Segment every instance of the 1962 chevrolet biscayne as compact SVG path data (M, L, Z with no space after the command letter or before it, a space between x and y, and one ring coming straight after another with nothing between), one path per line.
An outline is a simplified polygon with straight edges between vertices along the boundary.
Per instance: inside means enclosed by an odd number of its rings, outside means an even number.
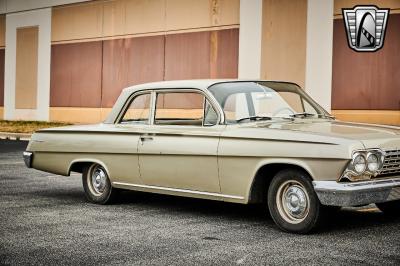
M222 80L189 80L152 83L129 87L122 92L107 119L101 125L73 126L40 130L33 135L24 155L26 166L61 175L69 175L71 171L82 173L83 186L88 200L95 203L105 204L113 200L120 189L126 189L240 203L244 204L265 202L273 219L282 230L304 234L315 228L323 213L330 206L359 206L374 203L385 213L396 214L400 212L400 128L394 127L339 122L332 117L295 84L286 82Z

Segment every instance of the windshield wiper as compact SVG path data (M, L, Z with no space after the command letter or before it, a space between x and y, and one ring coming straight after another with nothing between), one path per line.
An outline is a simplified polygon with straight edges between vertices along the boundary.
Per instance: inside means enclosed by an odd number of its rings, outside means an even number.
M305 112L300 112L302 113L296 113L288 115L291 117L309 117L317 115L318 114L314 114Z
M279 119L288 120L293 121L295 119L292 117L274 116L248 116L250 117L246 117L239 119L237 119L236 122L240 122L245 120L256 121L268 120Z
M334 117L329 115L323 114L315 114L304 112L300 113L290 114L289 116L293 118L301 117L303 118L315 116L326 118L334 119Z
M236 122L240 122L246 120L254 121L263 120L272 120L272 117L266 116L251 116L242 118L236 120Z

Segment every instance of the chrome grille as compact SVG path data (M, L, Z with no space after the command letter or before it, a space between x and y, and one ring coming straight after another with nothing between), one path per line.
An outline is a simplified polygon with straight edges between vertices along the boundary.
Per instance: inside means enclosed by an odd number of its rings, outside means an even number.
M385 176L390 176L398 174L400 174L400 150L396 149L397 150L386 150L385 153L386 153L385 158L382 169L379 174L378 177Z

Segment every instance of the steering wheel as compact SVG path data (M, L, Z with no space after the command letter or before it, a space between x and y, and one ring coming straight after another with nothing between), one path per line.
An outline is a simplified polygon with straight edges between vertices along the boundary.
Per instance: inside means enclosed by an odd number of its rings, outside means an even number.
M295 114L295 113L291 108L287 107L282 107L280 108L275 111L274 112L272 115L273 116L275 116L280 113L286 110L290 112L291 114Z

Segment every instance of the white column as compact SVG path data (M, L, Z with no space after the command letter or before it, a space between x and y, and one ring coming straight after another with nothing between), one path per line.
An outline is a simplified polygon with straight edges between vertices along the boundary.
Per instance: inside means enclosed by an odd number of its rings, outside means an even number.
M250 79L259 79L261 70L261 60L262 14L262 0L240 0L240 19L239 42L239 51L238 74L239 78Z
M6 37L5 60L4 100L4 119L39 120L49 120L50 85L50 67L51 45L51 8L47 8L33 11L15 13L6 15ZM37 98L37 109L15 109L15 88L16 66L16 32L17 28L26 27L31 26L39 26L38 47Z
M306 78L305 86L306 92L324 108L329 111L331 110L332 71L332 58L333 36L333 14L334 0L308 0L307 21L307 33Z

